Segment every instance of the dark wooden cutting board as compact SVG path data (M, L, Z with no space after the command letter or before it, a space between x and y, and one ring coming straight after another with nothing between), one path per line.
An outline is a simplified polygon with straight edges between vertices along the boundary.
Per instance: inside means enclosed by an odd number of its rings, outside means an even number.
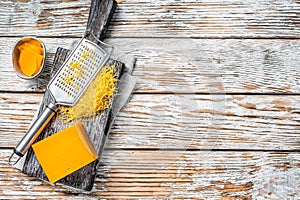
M87 29L99 39L103 40L113 14L117 5L114 0L92 0L89 17L87 25ZM86 130L96 150L99 154L101 156L105 141L108 134L107 130L111 106L110 108L93 117L86 118L83 123ZM98 160L97 160L62 179L58 183L87 191L91 191L96 176ZM27 174L47 181L48 180L39 163L37 160L32 148L30 148L26 157L24 166L22 171ZM72 122L66 124L56 116L49 123L37 139L36 142L41 140L72 125ZM58 48L56 53L51 71L51 77L59 69L70 51L62 48ZM113 60L109 60L106 64L113 65L116 61L115 71L118 78L122 75L123 63ZM39 109L38 114L42 111L51 99L50 94L46 91ZM87 38L96 43L97 43L96 39L92 37Z

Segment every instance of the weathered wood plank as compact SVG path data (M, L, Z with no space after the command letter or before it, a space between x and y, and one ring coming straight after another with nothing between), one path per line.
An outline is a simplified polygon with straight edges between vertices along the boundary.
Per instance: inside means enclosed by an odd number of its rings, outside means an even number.
M299 93L300 89L299 81L300 77L299 65L300 61L300 40L266 40L262 39L258 40L254 39L244 40L204 40L200 39L196 40L182 39L135 39L125 38L123 39L108 39L107 42L113 45L117 49L129 55L134 55L137 59L134 74L138 79L135 92L185 92L192 93L196 92L205 93L282 93ZM44 38L45 43L49 53L45 75L40 79L34 81L22 80L14 74L11 62L11 50L16 39L12 38L0 38L0 55L1 53L0 61L2 64L0 68L0 91L43 91L49 79L49 73L54 54L58 46L69 48L72 43L77 40L76 38L64 39L58 39Z
M113 44L116 49L122 50L127 54L131 54L137 57L137 61L134 73L138 78L136 91L143 92L169 92L174 93L183 92L196 93L194 92L207 93L277 93L299 93L300 89L299 85L300 75L299 67L300 59L300 42L297 40L234 40L225 39L227 40L164 39L135 39L108 39L107 42Z
M108 33L108 37L147 37L151 36L160 37L180 37L184 36L203 37L241 37L245 38L262 37L270 37L274 38L283 37L288 37L299 38L300 27L299 22L300 5L298 0L285 0L279 1L265 0L237 1L233 0L219 1L203 0L205 1L191 0L178 1L172 0L119 0L120 4L117 9L111 26ZM72 36L81 37L85 30L90 4L90 0L71 1L49 0L51 1L0 1L0 35L12 36L35 35L51 37L64 36Z
M7 165L6 161L11 151L1 149L0 152L0 197L6 199L44 199L47 195L47 199L96 199L100 198L109 199L134 199L138 198L159 199L254 199L262 198L267 199L300 199L300 184L299 180L300 172L300 153L274 152L229 152L201 151L197 152L181 151L166 152L148 151L105 151L101 160L101 164L98 170L97 179L93 189L90 193L83 193L79 194L58 186L54 187L34 178L26 176L17 170Z
M107 148L144 148L167 149L185 149L189 148L208 149L227 149L298 150L300 149L299 120L299 96L253 95L249 96L245 95L180 95L176 94L164 95L142 95L134 95L132 99L126 107L120 113L116 119L107 144ZM17 94L1 93L0 98L0 133L1 147L14 147L24 134L38 108L38 104L42 95Z

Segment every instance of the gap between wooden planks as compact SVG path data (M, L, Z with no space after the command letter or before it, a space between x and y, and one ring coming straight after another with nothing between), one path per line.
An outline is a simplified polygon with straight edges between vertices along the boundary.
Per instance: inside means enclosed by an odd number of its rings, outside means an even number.
M118 115L115 122L108 140L107 147L112 148L133 148L141 149L145 148L164 149L234 149L279 150L300 150L299 135L299 96L273 95L210 95L154 94L136 94L122 111ZM24 134L37 110L42 94L26 94L0 93L0 133L1 147L14 147Z
M11 151L2 149L0 152L0 194L1 198L10 198L14 199L27 198L40 198L55 199L59 198L70 199L95 198L115 199L128 198L159 198L206 199L210 198L219 199L225 198L238 199L255 199L259 198L276 199L291 199L296 198L299 193L300 157L299 153L275 152L253 152L249 151L241 152L202 152L176 151L171 153L152 151L127 151L123 150L115 151L105 151L101 160L95 185L91 193L87 194L83 193L70 192L66 193L64 188L58 186L54 187L35 178L29 177L21 173L17 170L8 166L6 162Z
M137 84L135 92L142 93L223 93L268 94L299 94L300 89L299 84L300 76L298 64L300 63L300 40L292 40L278 39L272 40L248 39L244 40L228 39L189 39L185 38L177 39L163 39L117 38L105 40L124 54L135 56L137 60L133 75L137 78ZM0 38L0 43L2 47L0 51L1 56L0 61L3 65L0 69L0 91L15 92L43 92L49 80L49 74L53 57L58 45L68 49L72 43L79 38L59 39L55 38L44 38L45 43L49 53L44 76L35 81L28 81L22 80L16 76L11 65L11 50L16 38Z

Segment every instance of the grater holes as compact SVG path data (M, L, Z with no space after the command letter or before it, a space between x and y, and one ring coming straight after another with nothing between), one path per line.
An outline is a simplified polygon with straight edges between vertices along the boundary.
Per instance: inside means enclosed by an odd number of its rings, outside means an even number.
M73 84L71 85L66 83L64 79L60 78L58 79L57 80L54 85L59 89L65 93L66 93L69 98L70 96L74 98L78 92L79 92L82 87L83 86L73 87L77 85L75 80L75 84Z
M80 88L83 88L87 81L85 80L87 79L79 79L77 83Z
M86 87L88 83L98 70L100 66L101 62L105 56L105 51L101 49L99 50L96 45L88 41L82 40L72 54L69 60L64 65L64 67L60 73L57 77L57 80L54 86L62 92L61 98L72 98L76 99L77 97ZM72 65L76 64L77 66Z

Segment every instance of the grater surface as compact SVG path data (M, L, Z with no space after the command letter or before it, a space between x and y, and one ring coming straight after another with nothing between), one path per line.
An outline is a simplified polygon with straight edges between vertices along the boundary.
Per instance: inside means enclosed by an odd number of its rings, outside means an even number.
M71 106L75 105L89 84L104 65L108 59L112 51L112 47L103 43L101 43L98 45L84 38L83 38L71 53L60 69L55 75L49 84L47 88L56 103L57 104Z

